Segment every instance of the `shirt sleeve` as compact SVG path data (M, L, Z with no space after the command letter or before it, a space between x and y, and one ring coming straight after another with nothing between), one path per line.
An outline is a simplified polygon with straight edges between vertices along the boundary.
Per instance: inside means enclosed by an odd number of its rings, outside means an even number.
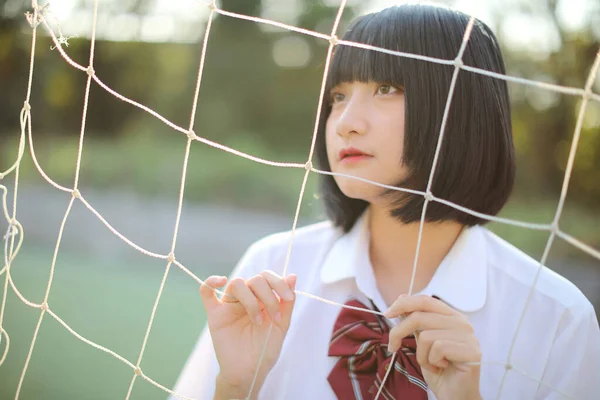
M212 400L214 396L216 375L218 375L219 367L208 327L206 323L198 341L192 351L178 378L177 382L173 391L178 394L197 400ZM262 246L260 241L249 247L234 269L230 277L238 277L248 278L265 269L269 269L267 249ZM180 398L175 396L170 396L168 400L177 400Z
M537 394L536 399L551 400L566 399L590 399L597 398L600 388L600 330L593 306L586 299L584 304L578 304L576 308L567 309L551 350L544 375Z

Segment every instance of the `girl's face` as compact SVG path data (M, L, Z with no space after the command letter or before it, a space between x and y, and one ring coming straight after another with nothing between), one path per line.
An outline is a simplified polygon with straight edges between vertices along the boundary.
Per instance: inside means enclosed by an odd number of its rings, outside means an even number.
M350 175L393 186L405 178L407 174L406 169L401 162L403 153L405 114L405 99L403 90L386 84L372 82L364 83L356 81L339 84L330 90L331 112L326 123L326 145L328 158L332 172ZM371 203L377 202L380 195L386 189L361 181L335 175L335 180L342 192L348 197L367 201Z

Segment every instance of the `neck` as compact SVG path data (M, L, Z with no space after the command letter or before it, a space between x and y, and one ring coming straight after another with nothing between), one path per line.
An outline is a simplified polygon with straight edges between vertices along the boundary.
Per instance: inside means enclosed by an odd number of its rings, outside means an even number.
M405 224L390 216L389 209L371 206L369 210L369 223L370 239L369 250L371 262L381 291L386 292L384 286L390 287L388 298L396 298L399 294L411 292L415 293L427 286L441 262L451 249L462 230L463 226L453 221L435 222L437 223L428 222L424 223L416 271L412 288L411 282L420 226L420 222Z

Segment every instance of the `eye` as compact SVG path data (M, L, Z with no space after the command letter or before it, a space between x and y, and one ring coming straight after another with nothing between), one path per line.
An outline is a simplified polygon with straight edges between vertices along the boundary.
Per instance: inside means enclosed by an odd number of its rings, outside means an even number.
M377 92L376 93L381 95L385 95L397 92L399 89L393 86L389 85L381 85L377 88Z
M338 92L334 92L330 94L330 103L332 104L340 102L344 100L345 99L345 95L341 93Z

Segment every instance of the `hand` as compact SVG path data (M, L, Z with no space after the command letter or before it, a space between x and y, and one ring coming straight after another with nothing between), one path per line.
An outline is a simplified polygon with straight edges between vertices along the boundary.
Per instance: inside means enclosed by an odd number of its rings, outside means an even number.
M207 314L208 324L220 369L217 381L217 397L228 398L247 398L269 330L272 322L273 327L260 368L255 388L252 392L257 393L267 375L278 359L284 339L289 327L295 299L294 291L296 282L296 275L289 275L283 278L270 271L266 271L247 280L235 278L230 281L225 290L226 295L219 299L213 289L224 286L227 282L227 277L210 276L200 288L200 290Z
M384 315L388 318L407 317L390 331L389 350L394 352L399 349L403 338L414 332L417 340L417 360L422 370L426 383L439 400L470 399L480 399L479 389L480 365L468 365L464 363L477 363L481 361L481 355L478 341L474 334L474 330L465 315L455 310L442 301L432 297L423 295L411 296L403 295L396 300Z

